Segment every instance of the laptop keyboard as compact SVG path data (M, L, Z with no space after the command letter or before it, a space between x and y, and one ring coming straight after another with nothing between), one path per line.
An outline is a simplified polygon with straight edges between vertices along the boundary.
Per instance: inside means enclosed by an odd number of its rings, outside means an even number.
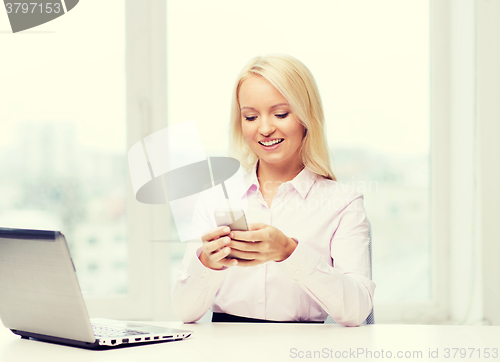
M92 324L93 332L96 337L120 337L124 336L139 335L148 334L150 333L140 331L123 328L111 327L103 325L98 325Z

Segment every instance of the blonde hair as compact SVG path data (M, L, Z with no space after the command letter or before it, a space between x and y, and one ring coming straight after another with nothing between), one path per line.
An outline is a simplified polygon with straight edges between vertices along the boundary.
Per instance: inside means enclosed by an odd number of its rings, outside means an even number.
M239 100L239 92L242 82L254 75L259 75L263 77L279 91L288 101L292 111L300 123L305 127L306 131L300 150L300 155L303 165L313 172L326 178L336 181L336 178L331 169L330 162L330 155L324 130L324 117L322 104L317 85L310 71L303 63L291 56L277 54L255 57L243 68L236 81L232 96L230 134L230 156L237 158L245 169L249 170L258 158L248 144L242 132L241 115Z

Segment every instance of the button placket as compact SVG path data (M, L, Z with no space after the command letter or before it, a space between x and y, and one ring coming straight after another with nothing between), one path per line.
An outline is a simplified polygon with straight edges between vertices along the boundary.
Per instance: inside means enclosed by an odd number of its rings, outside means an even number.
M269 208L266 202L263 197L262 193L260 192L260 188L258 191L258 199L259 203L265 207L265 208L269 209Z
M262 283L262 287L255 293L255 297L254 301L256 302L255 309L256 313L256 317L260 319L265 319L265 295L266 273L266 269L264 264L260 264L255 271L259 275L259 279Z

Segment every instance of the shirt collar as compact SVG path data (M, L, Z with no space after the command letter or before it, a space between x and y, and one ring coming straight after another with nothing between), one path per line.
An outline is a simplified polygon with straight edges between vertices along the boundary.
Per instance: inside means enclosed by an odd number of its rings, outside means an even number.
M303 199L306 197L316 180L318 175L310 170L306 166L294 179L290 181L291 185L296 189Z
M303 167L305 168L292 180L285 183L285 184L289 184L294 188L295 188L302 198L306 197L318 176L317 174L311 171L307 167ZM260 190L260 185L256 174L258 162L257 160L252 167L251 171L245 175L245 191L242 197L246 195L251 189Z
M245 182L245 187L244 192L242 196L243 197L252 189L256 189L257 191L260 187L256 173L258 161L256 162L255 162L251 170L244 176Z

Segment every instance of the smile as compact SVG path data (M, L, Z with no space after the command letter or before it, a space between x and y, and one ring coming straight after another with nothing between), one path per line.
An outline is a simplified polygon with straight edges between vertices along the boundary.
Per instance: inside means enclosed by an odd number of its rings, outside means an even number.
M260 144L266 146L272 146L276 144L280 143L285 140L283 139L275 139L277 140L268 141L270 142L259 141Z

